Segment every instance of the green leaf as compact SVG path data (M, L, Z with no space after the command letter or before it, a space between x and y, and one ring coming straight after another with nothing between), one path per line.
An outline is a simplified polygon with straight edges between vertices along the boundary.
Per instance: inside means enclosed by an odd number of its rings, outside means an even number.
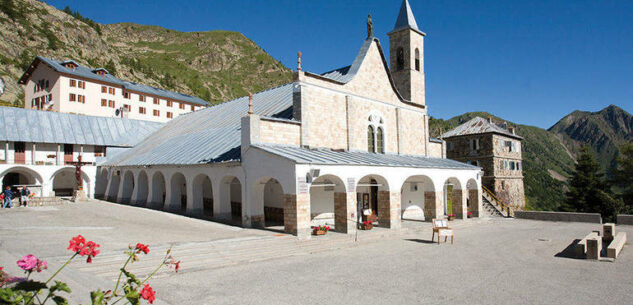
M99 305L103 304L103 300L105 295L104 291L103 293L99 288L99 290L91 292L90 294L92 303L92 305Z
M46 283L29 280L30 281L22 282L17 284L14 289L16 290L31 291L38 291L47 287Z
M71 290L66 283L59 281L55 281L55 285L51 286L49 290L52 292L56 291L57 290L63 291L69 293L71 293Z
M130 303L130 304L135 305L140 304L140 295L137 290L127 289L126 294L125 296L126 298Z
M123 273L128 279L128 281L127 282L131 284L134 283L137 285L140 285L140 282L133 273L129 272L126 270L122 268L121 270Z
M61 305L68 305L68 303L66 299L60 296L55 296L51 299L56 303L54 304Z

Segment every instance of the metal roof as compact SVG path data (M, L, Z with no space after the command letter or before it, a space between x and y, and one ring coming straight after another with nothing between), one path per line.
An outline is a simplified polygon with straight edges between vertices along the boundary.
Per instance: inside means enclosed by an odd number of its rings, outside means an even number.
M358 71L370 48L371 44L374 40L378 41L378 38L369 38L364 41L362 46L359 52L353 61L352 65L340 68L327 72L321 74L321 76L338 82L345 83L351 81Z
M8 141L38 143L53 143L131 147L150 134L162 127L161 123L121 118L101 117L44 111L10 107L0 107L0 141Z
M385 154L378 154L365 152L335 151L327 149L312 149L294 146L277 145L269 144L256 144L252 146L267 152L284 158L300 164L341 165L361 165L378 166L401 167L428 168L460 169L473 170L480 169L479 167L448 159L411 155Z
M38 55L30 67L20 79L20 83L24 84L31 74L33 69L35 68L40 61L45 63L58 72L73 75L80 77L114 84L128 90L154 95L168 99L172 99L204 106L210 105L209 103L197 97L153 87L122 80L111 75L112 74L99 75L93 72L101 70L108 71L102 68L94 69L78 65L73 61L59 61L39 56ZM75 63L78 66L74 69L67 68L62 64L69 62Z
M413 29L419 31L417 24L409 3L408 0L403 0L400 9L393 31L395 31L407 28Z
M523 139L521 137L508 131L508 130L488 121L488 120L480 117L476 117L443 134L441 138L448 138L458 136L468 135L475 134L492 133L496 133L520 139Z
M179 116L169 122L162 128L132 148L101 164L107 166L177 165L214 163L240 160L241 146L241 118L247 114L248 108L248 95L194 112ZM253 95L254 112L259 115L287 119L292 119L292 99L294 82L285 85L257 93Z

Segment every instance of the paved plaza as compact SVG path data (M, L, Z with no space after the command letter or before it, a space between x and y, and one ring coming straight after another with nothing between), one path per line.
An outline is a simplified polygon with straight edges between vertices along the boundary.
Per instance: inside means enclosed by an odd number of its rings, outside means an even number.
M150 244L152 251L131 269L138 274L145 274L159 262L166 249L171 246L175 256L183 261L182 270L179 274L167 269L150 282L158 292L156 304L499 304L630 304L633 284L633 252L627 244L616 262L600 262L567 258L559 255L572 241L600 228L594 224L546 222L495 218L458 221L451 223L456 231L455 243L438 245L430 242L431 228L429 223L405 221L403 230L395 231L379 228L353 236L334 233L307 241L297 241L295 237L270 230L245 229L151 210L97 201L87 203L31 208L0 209L0 265L12 274L19 275L15 260L26 254L34 254L48 260L50 269L40 276L50 275L69 253L66 249L70 237L80 234L102 245L102 252L91 265L81 261L72 264L61 275L76 293L72 303L87 302L89 290L111 288L116 271L122 263L121 251L130 243L142 242ZM616 230L626 231L630 237L633 232L633 226L618 226Z

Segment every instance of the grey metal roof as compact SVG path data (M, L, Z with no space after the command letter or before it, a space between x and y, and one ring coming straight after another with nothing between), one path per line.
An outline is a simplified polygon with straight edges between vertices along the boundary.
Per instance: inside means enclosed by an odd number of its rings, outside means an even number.
M10 107L0 107L0 141L11 141L37 143L55 143L131 147L150 134L162 127L162 123L120 118L100 117L26 109Z
M400 9L393 31L400 30L406 28L410 28L419 31L417 24L409 3L408 0L403 0Z
M343 83L346 83L352 80L357 73L359 69L370 48L371 44L374 40L379 41L375 38L371 38L365 40L359 52L353 62L352 65L340 68L327 72L321 74L321 76L329 79Z
M443 134L441 138L448 138L458 136L468 135L475 134L492 133L496 133L520 139L523 139L521 137L508 131L508 130L488 121L488 120L480 117L476 117Z
M290 160L297 163L302 164L339 165L358 165L381 166L399 167L432 168L459 169L475 170L480 168L475 166L448 159L409 155L385 154L377 154L365 152L335 151L327 149L311 149L294 146L277 145L269 144L256 144L252 146L267 152Z
M125 89L158 96L167 99L172 99L191 103L204 106L207 106L209 103L197 97L153 87L122 80L111 75L112 74L99 75L93 72L99 70L77 65L74 61L59 61L39 56L35 59L34 64L36 65L38 61L44 62L56 71L60 73L64 73L84 78L111 83L115 85L123 87ZM62 64L68 62L74 62L77 66L74 70L66 67ZM28 70L19 82L24 83L27 77L31 74Z
M430 138L429 139L430 142L441 143L444 141L438 138L434 138L432 137Z
M247 114L248 108L248 97L246 96L194 112L179 116L169 122L162 128L131 149L123 152L101 165L107 166L177 165L226 162L240 160L241 147L241 118ZM254 112L259 115L285 119L292 119L292 96L294 82L285 85L257 93L253 95Z

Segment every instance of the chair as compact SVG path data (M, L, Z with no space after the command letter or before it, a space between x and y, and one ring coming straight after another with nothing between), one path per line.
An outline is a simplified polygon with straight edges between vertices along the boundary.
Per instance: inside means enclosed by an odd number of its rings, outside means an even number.
M454 238L454 234L453 229L451 229L448 225L448 220L446 219L433 219L432 222L433 225L432 242L434 241L434 237L437 232L438 236L438 245L440 242L440 237L443 236L445 237L445 242L447 241L447 237L450 236L451 238L451 243L453 243Z

